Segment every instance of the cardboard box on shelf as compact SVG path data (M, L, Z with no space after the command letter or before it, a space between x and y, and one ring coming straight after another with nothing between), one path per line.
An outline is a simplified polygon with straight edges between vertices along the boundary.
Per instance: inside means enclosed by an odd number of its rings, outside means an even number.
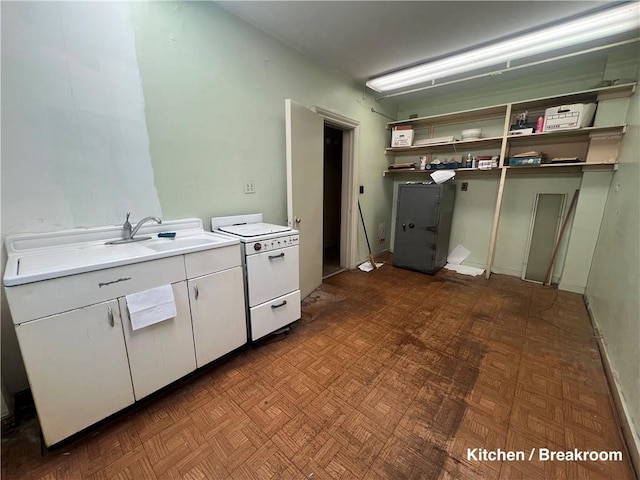
M413 141L414 135L414 130L410 129L394 129L392 132L391 147L407 147L411 146Z
M546 132L561 130L576 129L591 126L594 118L596 107L595 103L587 104L575 104L556 106L545 110L544 128L543 131Z

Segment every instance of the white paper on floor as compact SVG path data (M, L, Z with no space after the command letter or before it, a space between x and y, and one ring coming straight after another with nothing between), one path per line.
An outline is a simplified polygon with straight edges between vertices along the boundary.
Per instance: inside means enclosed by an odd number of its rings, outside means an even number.
M373 270L374 268L371 263L372 262L368 261L363 263L358 266L359 269L365 272L369 272ZM377 268L380 268L385 263L381 262L381 263L376 262L375 264Z
M484 269L468 266L448 263L443 267L446 269L455 271L461 274L475 276L481 275L485 271Z
M462 245L457 245L449 254L447 258L448 264L459 265L469 256L471 252Z

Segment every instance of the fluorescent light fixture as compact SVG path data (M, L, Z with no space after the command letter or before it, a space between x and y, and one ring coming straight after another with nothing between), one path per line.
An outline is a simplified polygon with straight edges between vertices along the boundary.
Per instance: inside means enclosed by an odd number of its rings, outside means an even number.
M379 92L394 90L490 66L603 38L640 28L640 3L634 1L562 24L521 35L515 38L449 57L405 69L370 80L365 84L370 88Z

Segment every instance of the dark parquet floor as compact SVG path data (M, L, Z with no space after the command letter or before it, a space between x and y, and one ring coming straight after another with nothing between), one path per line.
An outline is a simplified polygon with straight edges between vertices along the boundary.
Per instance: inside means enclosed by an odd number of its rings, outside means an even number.
M368 479L634 479L616 419L592 328L581 296L495 274L489 281L442 271L433 277L391 267L388 258L384 267L371 273L345 272L330 278L304 302L303 317L282 340L258 347L243 349L60 446L41 455L36 420L4 435L2 442L2 479ZM623 461L540 461L536 455L523 461L481 461L469 456L469 449L531 452L533 448L555 450L623 451Z

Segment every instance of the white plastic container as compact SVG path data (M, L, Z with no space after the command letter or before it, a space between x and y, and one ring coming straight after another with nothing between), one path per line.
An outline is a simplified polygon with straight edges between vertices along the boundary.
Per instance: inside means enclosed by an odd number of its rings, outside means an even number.
M473 129L468 129L462 130L461 135L462 140L472 140L479 139L481 135L481 131L483 131L479 128L475 128Z

